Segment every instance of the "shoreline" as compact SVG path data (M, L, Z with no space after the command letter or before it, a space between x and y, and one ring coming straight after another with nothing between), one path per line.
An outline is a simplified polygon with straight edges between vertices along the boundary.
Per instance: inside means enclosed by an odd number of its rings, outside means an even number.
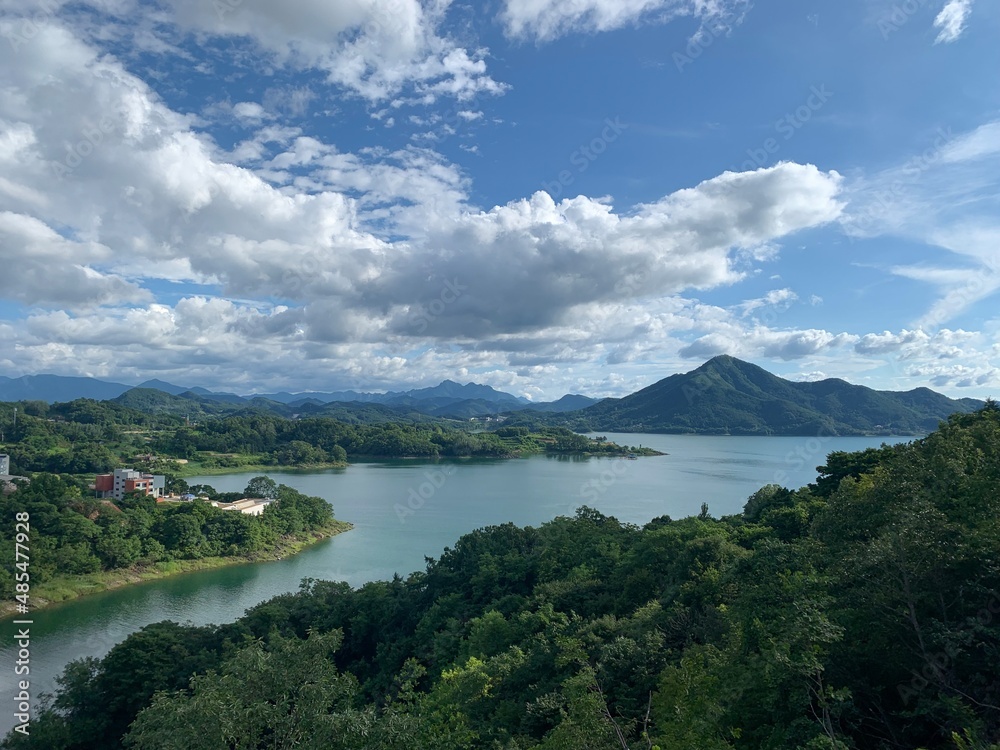
M206 467L190 468L192 463L182 464L178 470L174 471L162 469L156 471L165 471L181 479L197 476L217 476L236 473L259 472L265 474L269 471L279 471L283 472L294 471L317 471L333 469L346 469L350 463L342 462L332 462L328 463L289 465L272 465L250 464L233 467Z
M616 451L522 451L508 455L486 456L409 456L359 455L353 457L354 461L313 464L285 465L269 465L251 464L233 467L211 467L189 468L193 464L184 464L181 469L175 471L156 469L158 471L166 471L181 479L259 472L264 476L270 471L283 473L325 471L333 469L346 469L356 464L398 460L439 463L467 460L511 460L536 455L569 456L624 458L631 454L641 457L652 457L670 455L653 449L641 448L636 451L626 450Z
M165 562L158 562L148 566L124 568L76 576L59 577L31 587L30 608L27 613L17 613L15 601L0 602L0 622L16 617L29 617L36 612L64 602L133 585L185 574L242 564L251 564L279 560L293 555L324 540L329 539L354 528L350 522L334 520L329 527L307 532L298 537L282 537L274 548L248 556L213 557Z

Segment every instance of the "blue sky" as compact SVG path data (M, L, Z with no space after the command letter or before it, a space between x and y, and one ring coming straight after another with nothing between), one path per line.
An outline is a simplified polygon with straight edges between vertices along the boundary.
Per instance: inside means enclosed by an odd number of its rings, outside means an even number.
M482 382L532 398L554 398L566 392L619 396L724 352L796 380L835 377L887 390L928 386L957 397L996 395L1000 384L1000 85L1000 7L984 0L794 0L755 4L742 0L507 0L472 5L438 0L303 0L279 4L261 0L0 0L0 262L0 374L85 374L133 383L151 377L227 390L400 389L451 379Z

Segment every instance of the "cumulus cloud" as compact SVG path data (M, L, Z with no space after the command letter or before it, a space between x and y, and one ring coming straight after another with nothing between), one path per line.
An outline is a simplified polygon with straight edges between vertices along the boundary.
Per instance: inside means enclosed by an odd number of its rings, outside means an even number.
M969 16L972 10L973 0L949 0L934 20L934 27L939 29L939 33L934 43L950 43L956 41L963 33Z
M13 271L0 277L0 296L27 308L20 320L0 325L18 361L0 360L7 369L146 378L152 355L163 377L228 387L392 387L423 378L468 377L518 391L544 378L554 390L617 393L648 384L650 362L674 372L690 359L728 353L753 359L799 359L861 347L892 346L843 332L764 325L763 312L783 310L798 297L788 288L725 309L687 299L683 295L733 284L777 255L786 237L840 219L845 199L841 175L806 164L784 163L750 172L728 172L638 206L616 206L611 199L582 196L557 201L543 191L490 208L472 205L470 180L463 170L430 148L344 150L280 119L287 106L268 94L230 105L224 114L242 123L244 141L220 147L199 116L175 111L127 67L54 17L36 17L29 45L0 45L0 262ZM247 1L218 17L209 5L175 0L163 20L209 39L240 34L239 12L256 14L257 43L280 64L325 68L345 48L386 30L363 20L387 9L385 2L301 5L328 26L304 31L299 15L276 21L272 7ZM476 87L461 78L465 58L443 53L432 6L401 3L424 33L424 51L441 51L418 76L364 63L340 82L374 99L400 86L461 99ZM984 130L940 150L939 163L965 166L993 152L993 133ZM980 262L989 256L989 226L982 232L937 237L942 246L964 247ZM477 121L483 113L462 104L455 119ZM124 0L104 10L129 16L136 7ZM162 294L166 282L184 282L176 293ZM594 363L612 365L613 372L598 372ZM302 31L302 46L288 41Z
M715 30L740 23L750 4L747 0L577 0L571 3L559 0L507 0L501 16L508 34L513 37L531 37L544 42L574 32L604 32L640 22L665 22L682 17L692 17Z
M855 341L854 350L862 356L888 362L893 370L906 382L918 379L937 387L969 388L1000 384L1000 372L990 362L996 355L988 350L989 340L983 333L956 329L942 329L937 330L903 329L897 332L886 331L879 334L868 334Z
M793 360L841 347L856 340L857 336L845 333L836 334L823 330L812 329L783 331L760 327L750 329L722 331L702 336L679 350L679 354L684 358L705 359L722 354L727 354L751 359L763 357L772 359Z
M0 276L0 297L31 305L57 305L75 309L101 305L149 301L152 295L117 275L97 270L96 265L110 260L110 249L96 243L84 243L68 240L34 217L8 211L0 211L0 264L5 270Z
M913 359L952 359L962 354L963 349L979 338L979 334L960 330L943 329L931 332L920 329L912 330L904 329L897 333L886 331L880 334L867 334L859 339L855 345L855 350L862 355L872 355L897 354L900 360Z
M417 94L431 100L443 95L465 100L479 94L501 94L507 87L488 76L484 49L467 50L437 32L449 3L422 3L417 0L304 0L291 4L277 4L268 0L221 0L212 4L197 0L165 0L178 27L208 38L250 38L279 64L325 71L329 80L374 101L384 100L413 85Z
M743 315L747 315L758 309L765 308L778 308L785 309L798 299L798 295L790 289L784 288L785 289L772 290L760 298L745 301L738 306L742 311Z
M249 125L254 125L262 123L265 119L270 119L270 115L266 111L259 103L253 102L239 102L232 107L233 114L241 123Z
M785 236L836 220L842 208L840 175L791 162L743 174L728 172L650 203L619 210L608 200L583 196L557 201L544 192L485 210L469 204L470 185L462 170L430 149L343 151L297 128L266 121L268 109L247 100L231 108L256 130L229 151L220 148L196 116L175 112L144 82L54 19L38 18L31 43L17 49L0 44L0 226L3 260L21 274L0 280L0 295L34 309L17 338L25 369L64 371L69 363L96 374L110 358L126 372L147 367L151 350L164 366L239 378L245 360L277 362L293 347L301 362L295 373L326 372L334 360L342 377L401 378L401 363L424 361L424 372L493 371L501 363L526 379L535 369L602 359L628 366L675 342L674 334L692 329L684 314L668 309L652 315L647 310L687 289L707 289L737 282L764 246L774 250ZM168 305L149 291L157 280L201 284L206 290Z
M440 293L445 281L458 281L470 289L436 317L434 329L441 336L480 336L495 332L526 329L556 323L577 306L595 302L669 295L685 289L704 289L735 282L741 275L734 267L732 250L753 247L835 219L839 212L839 174L822 172L813 166L787 163L750 173L727 173L621 215L605 202L582 196L555 202L546 192L487 211L465 214L431 225L425 236L414 239L421 252L404 255L371 287L386 297L425 309ZM412 280L434 269L433 282L415 286ZM396 319L394 330L406 331L408 316Z
M184 56L180 45L191 35L207 50L223 43L232 50L247 42L252 46L230 60L257 66L268 75L276 67L323 72L329 82L371 101L385 101L403 92L426 104L440 97L454 97L463 102L480 94L499 95L509 87L488 75L486 61L488 50L481 48L467 49L440 31L450 3L415 0L299 0L295 3L277 4L268 0L159 0L155 3L140 3L135 0L84 0L78 3L61 0L4 0L0 7L18 18L13 34L3 33L17 45L34 38L37 24L71 18L77 28L89 30L96 39L126 37L131 49ZM311 98L310 92L300 91L293 96ZM118 23L104 23L109 16Z
M11 200L44 224L72 227L79 238L111 248L113 257L145 258L152 264L185 262L198 281L220 283L229 295L265 295L304 304L320 299L343 309L365 309L365 320L386 316L389 330L405 335L411 316L437 299L447 281L469 287L469 292L439 315L439 335L474 335L538 327L557 320L575 305L617 297L671 294L685 288L707 288L737 280L730 251L763 245L800 230L838 218L840 175L789 162L751 173L728 173L621 214L604 201L582 197L557 203L545 193L480 212L465 206L465 178L435 153L419 149L390 153L346 154L314 138L266 129L245 157L265 174L229 163L209 138L195 130L191 119L173 112L142 82L56 26L44 26L33 44L5 67L9 94L0 97L0 116L10 125L0 143L0 156L13 165L7 177L26 191L45 192L48 205ZM54 97L39 82L49 76L64 81L64 96ZM70 166L66 152L81 152Z

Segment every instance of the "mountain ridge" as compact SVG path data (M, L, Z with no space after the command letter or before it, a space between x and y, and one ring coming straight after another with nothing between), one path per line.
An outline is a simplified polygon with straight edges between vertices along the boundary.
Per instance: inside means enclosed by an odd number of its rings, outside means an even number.
M926 388L906 392L880 391L835 378L806 382L785 380L754 364L721 354L688 373L676 373L620 399L608 399L581 410L563 413L546 421L580 429L613 432L689 433L756 435L820 435L917 434L931 431L952 413L972 411L983 403L973 399L955 400Z
M919 434L935 429L939 421L956 412L970 412L983 405L976 399L952 399L924 386L901 392L879 391L836 378L805 382L785 380L759 366L728 355L718 355L689 372L672 374L624 397L600 399L570 393L555 401L535 403L483 384L446 379L436 386L383 393L344 391L236 395L209 391L200 387L185 388L153 378L136 387L89 378L37 375L15 379L0 377L0 400L73 400L80 397L114 401L150 410L196 415L230 413L244 409L265 409L284 416L324 416L338 414L350 419L403 420L430 418L465 420L503 415L512 424L533 422L599 431L764 435L808 435Z

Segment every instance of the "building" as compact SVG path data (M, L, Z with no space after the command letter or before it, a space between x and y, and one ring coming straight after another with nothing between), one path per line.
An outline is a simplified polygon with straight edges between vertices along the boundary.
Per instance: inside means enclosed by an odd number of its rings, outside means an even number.
M14 481L22 481L26 483L30 483L30 478L21 476L6 474L0 474L0 494L10 494L16 491L17 487Z
M244 498L231 503L220 503L216 501L210 502L213 506L225 511L230 511L234 510L244 514L256 516L262 515L266 507L273 502L272 500L256 498Z
M0 475L10 475L10 460L9 455L5 454L0 454Z
M165 476L159 475L145 474L132 469L116 469L113 474L98 475L95 480L94 488L98 498L112 498L120 501L128 492L140 492L150 496L158 498L164 496L165 484Z

